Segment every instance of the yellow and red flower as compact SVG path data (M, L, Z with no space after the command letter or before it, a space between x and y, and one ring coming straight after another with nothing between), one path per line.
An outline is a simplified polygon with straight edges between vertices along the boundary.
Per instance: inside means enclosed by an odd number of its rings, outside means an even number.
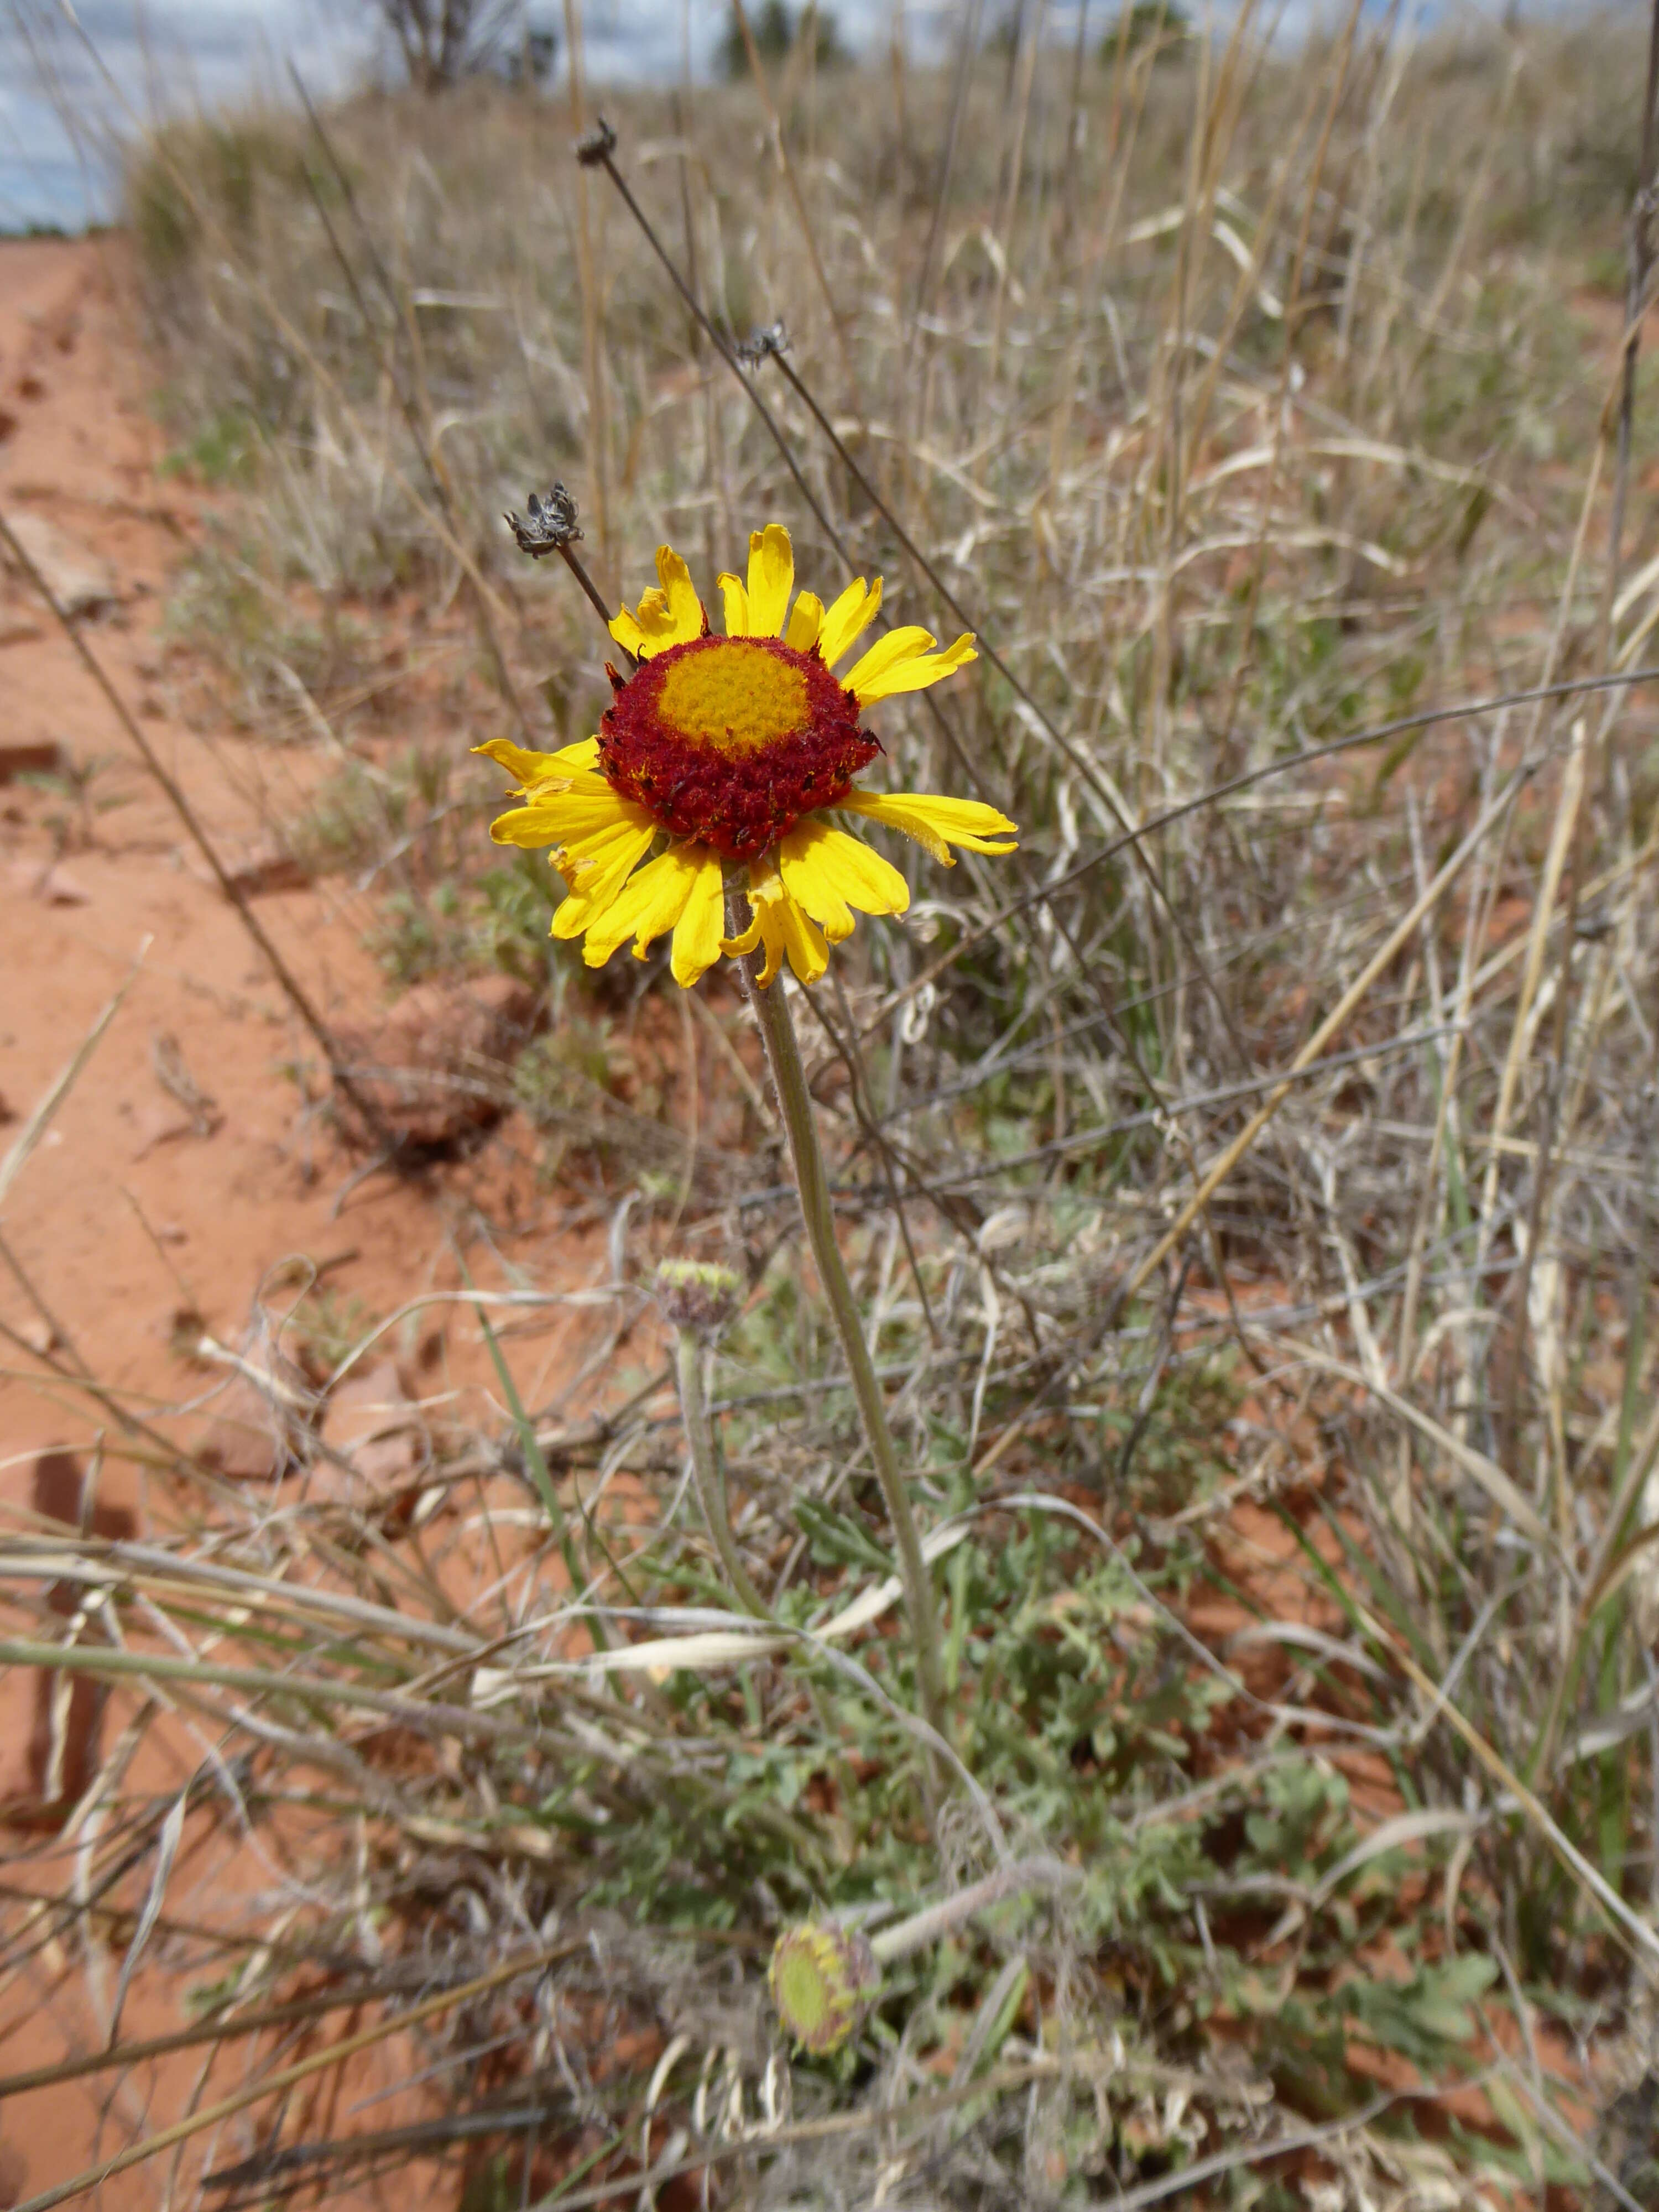
M638 665L626 681L611 670L614 696L595 737L546 754L495 739L479 748L514 777L522 802L494 822L495 841L550 852L569 890L551 923L555 937L583 939L586 963L599 967L630 938L641 959L656 937L672 932L672 973L688 988L720 958L765 948L761 981L769 983L786 955L800 981L814 982L827 968L828 947L851 934L856 913L902 915L909 902L906 881L881 855L823 817L842 811L888 823L952 866L951 845L992 854L1012 851L1015 825L990 805L939 794L866 793L852 780L882 749L860 723L861 710L890 696L930 687L977 656L967 634L944 650L921 628L894 628L839 678L831 673L875 618L882 589L858 579L827 607L810 591L793 596L793 557L787 531L775 524L751 535L747 579L720 575L726 635L714 635L684 560L665 545L656 554L659 584L610 625ZM750 922L735 938L725 934L727 874L747 895Z

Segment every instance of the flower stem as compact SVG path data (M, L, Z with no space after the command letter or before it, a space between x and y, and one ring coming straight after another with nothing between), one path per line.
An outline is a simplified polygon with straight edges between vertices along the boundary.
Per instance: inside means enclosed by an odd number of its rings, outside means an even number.
M689 1327L677 1327L675 1351L676 1376L684 1429L698 1494L708 1529L734 1595L747 1613L768 1621L773 1617L745 1571L729 1524L724 1486L714 1453L713 1432L703 1384L704 1346L697 1333Z
M747 997L756 1014L787 1138L804 1224L851 1375L858 1408L893 1529L914 1644L921 1715L940 1735L947 1735L936 1617L931 1581L903 1482L880 1388L869 1352L851 1285L836 1237L829 1182L782 978L764 988L757 981L755 955L738 962Z
M1044 1889L1058 1893L1081 1883L1080 1871L1048 1855L1013 1863L979 1881L884 1929L870 1939L870 1949L878 1965L887 1965L954 1932L972 1916L1013 1896Z

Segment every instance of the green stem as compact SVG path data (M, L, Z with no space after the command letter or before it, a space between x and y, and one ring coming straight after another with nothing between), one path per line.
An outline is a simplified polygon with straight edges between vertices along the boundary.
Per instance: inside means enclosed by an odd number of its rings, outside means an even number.
M724 1487L714 1454L713 1431L703 1386L703 1346L696 1330L680 1326L676 1328L675 1359L677 1381L684 1429L702 1512L731 1588L744 1609L757 1618L770 1621L772 1614L745 1571L729 1524Z
M893 1530L914 1643L921 1714L936 1733L947 1735L936 1617L932 1586L855 1300L836 1236L829 1182L788 1004L781 977L768 988L758 984L755 955L738 962L746 996L756 1014L787 1139L802 1215L822 1284L847 1359L862 1424Z

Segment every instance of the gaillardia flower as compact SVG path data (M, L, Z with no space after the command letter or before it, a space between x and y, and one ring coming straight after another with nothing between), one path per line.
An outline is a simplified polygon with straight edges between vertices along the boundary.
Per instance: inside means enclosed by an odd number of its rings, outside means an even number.
M942 651L921 628L894 628L839 678L832 672L876 617L882 589L858 579L827 607L810 591L793 597L793 557L787 531L775 524L751 535L747 580L720 575L726 635L714 635L684 562L666 545L656 554L659 584L609 626L638 665L625 680L611 668L614 696L597 736L547 754L496 739L479 747L515 778L522 802L493 823L495 841L550 852L569 890L552 918L555 937L583 939L586 963L599 967L628 939L642 959L657 937L672 931L672 974L689 988L719 958L765 948L761 981L770 982L786 953L800 981L814 982L826 969L829 946L851 934L856 913L902 915L910 897L903 877L880 855L825 817L835 811L863 816L904 832L948 866L953 845L993 855L1012 851L1013 823L987 804L933 793L875 794L853 781L882 748L860 724L860 711L885 697L929 687L976 657L969 635ZM747 896L749 924L735 939L725 935L727 874Z

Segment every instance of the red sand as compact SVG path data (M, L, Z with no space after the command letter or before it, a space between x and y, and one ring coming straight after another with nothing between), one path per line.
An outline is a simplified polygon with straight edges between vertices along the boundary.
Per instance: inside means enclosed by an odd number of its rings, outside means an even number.
M301 1103L287 1065L308 1060L314 1095L325 1089L319 1056L67 640L23 580L0 567L0 1161L115 992L127 994L72 1093L0 1201L0 1233L36 1295L1 1268L0 1523L15 1529L41 1507L72 1515L80 1467L107 1417L33 1355L41 1352L167 1409L211 1389L215 1372L182 1361L173 1340L181 1310L192 1310L220 1343L240 1345L260 1277L289 1254L329 1267L330 1289L383 1316L420 1291L456 1284L452 1238L466 1229L465 1197L486 1188L514 1259L555 1287L606 1274L603 1228L570 1229L567 1202L538 1190L511 1127L477 1159L416 1184L377 1175L334 1205L356 1163ZM0 243L0 507L13 526L58 532L58 554L112 586L116 604L84 619L83 634L222 851L234 859L262 844L261 781L288 771L226 726L188 727L180 705L195 674L190 655L161 635L166 598L210 501L155 471L165 442L146 405L148 377L120 240ZM125 2078L107 2075L9 2102L0 2112L0 2207L66 2178L240 2079L240 2054L222 2063L204 2092L195 2053ZM0 1978L0 2075L99 2046L119 1956L82 1951L78 1938ZM258 915L329 1022L373 1018L384 992L339 885L323 883L260 896ZM172 1917L234 1923L238 1895L272 1887L270 1862L191 1820L167 1896ZM39 1683L16 1669L0 1680L0 1802L40 1792ZM484 1356L471 1318L441 1307L424 1323L422 1391L460 1391L481 1415ZM562 1314L512 1355L535 1403L573 1372L600 1316ZM149 1735L125 1786L173 1792L202 1760L203 1740L177 1727ZM50 1832L0 1826L1 1879L61 1889L70 1879ZM182 1988L160 1971L139 1977L120 2025L124 2040L185 2025ZM101 1527L148 1526L149 1501L131 1468L111 1461L100 1483ZM410 2069L395 2046L354 2071L335 2107L342 2113ZM89 809L26 780L56 749L91 781ZM100 2199L112 2208L155 2203L167 2160L111 2183ZM410 2116L405 2098L371 2104L357 2125L384 2128ZM51 1446L75 1451L55 1486L36 1461ZM475 1280L501 1280L486 1250L473 1255ZM179 1099L192 1083L214 1105L196 1115ZM422 2192L406 2168L398 2192L407 2205ZM216 2138L221 2159L240 2154L234 2130ZM132 1710L117 1699L103 1741Z

